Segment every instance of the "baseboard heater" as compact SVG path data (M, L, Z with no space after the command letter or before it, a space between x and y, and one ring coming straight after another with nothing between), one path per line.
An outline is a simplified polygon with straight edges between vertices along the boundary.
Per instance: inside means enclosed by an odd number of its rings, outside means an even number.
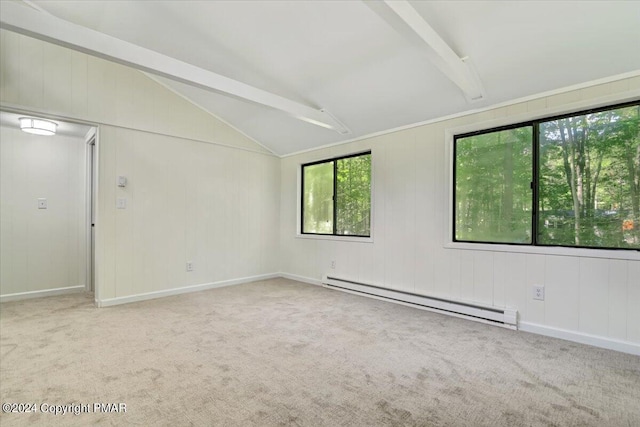
M467 319L512 329L517 329L517 309L503 308L464 302L394 290L326 275L323 278L323 287L397 303L439 313Z

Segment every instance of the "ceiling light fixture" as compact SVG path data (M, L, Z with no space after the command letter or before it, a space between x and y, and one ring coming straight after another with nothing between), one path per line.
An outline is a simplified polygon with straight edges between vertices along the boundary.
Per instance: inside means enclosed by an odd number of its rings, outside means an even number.
M40 135L49 135L47 136L55 135L58 124L48 120L26 117L19 118L21 130L25 132Z

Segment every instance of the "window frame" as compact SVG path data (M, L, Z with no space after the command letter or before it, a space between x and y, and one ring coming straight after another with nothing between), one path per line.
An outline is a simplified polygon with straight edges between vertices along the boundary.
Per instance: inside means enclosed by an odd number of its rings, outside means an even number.
M462 244L471 248L476 245L500 246L524 248L559 248L585 250L589 253L593 251L620 251L628 253L640 252L640 248L600 247L542 243L538 241L539 224L540 160L540 124L560 119L585 115L634 106L640 106L640 99L634 99L583 109L577 109L557 114L543 115L527 120L464 132L451 132L451 160L450 164L452 169L450 194L451 200L449 220L450 228L449 242L455 245ZM532 179L531 183L532 195L532 208L531 243L479 241L461 240L456 239L456 198L457 140L463 138L518 128L531 126L532 132Z
M300 164L299 171L300 175L300 189L298 193L300 198L298 207L300 212L298 226L298 237L345 239L351 241L357 239L363 241L371 241L372 237L373 219L373 158L371 149L359 152ZM370 155L371 169L369 196L370 203L369 210L370 225L368 235L343 234L337 234L337 201L336 197L337 191L337 161L357 157ZM333 194L332 201L333 205L332 228L332 233L312 233L304 231L304 183L304 168L310 166L322 164L333 162Z

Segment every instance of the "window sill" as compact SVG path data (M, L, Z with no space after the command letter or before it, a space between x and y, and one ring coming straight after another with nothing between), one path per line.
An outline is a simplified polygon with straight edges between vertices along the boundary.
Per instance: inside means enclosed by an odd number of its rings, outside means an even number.
M325 235L305 234L297 233L295 238L318 240L343 241L347 242L360 243L373 243L373 237L353 237L330 235Z
M447 249L470 250L534 254L558 256L566 256L588 258L599 258L629 260L640 260L640 251L626 250L591 249L547 246L523 246L513 245L495 244L452 242L448 242L443 246Z

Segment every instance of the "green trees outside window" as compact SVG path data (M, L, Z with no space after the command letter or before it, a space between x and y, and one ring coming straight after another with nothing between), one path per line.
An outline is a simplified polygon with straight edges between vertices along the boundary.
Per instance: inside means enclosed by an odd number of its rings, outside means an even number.
M531 243L532 217L532 192L531 188L532 174L532 125L458 138L456 144L456 239L467 241L513 243Z
M455 140L455 198L454 239L458 241L625 249L640 249L640 103L629 104L522 124L508 128L497 129L457 136Z
M370 237L371 215L371 153L365 153L356 155L332 159L302 166L302 233L366 237Z
M303 233L326 234L333 234L333 183L334 167L333 162L327 162L303 167Z

